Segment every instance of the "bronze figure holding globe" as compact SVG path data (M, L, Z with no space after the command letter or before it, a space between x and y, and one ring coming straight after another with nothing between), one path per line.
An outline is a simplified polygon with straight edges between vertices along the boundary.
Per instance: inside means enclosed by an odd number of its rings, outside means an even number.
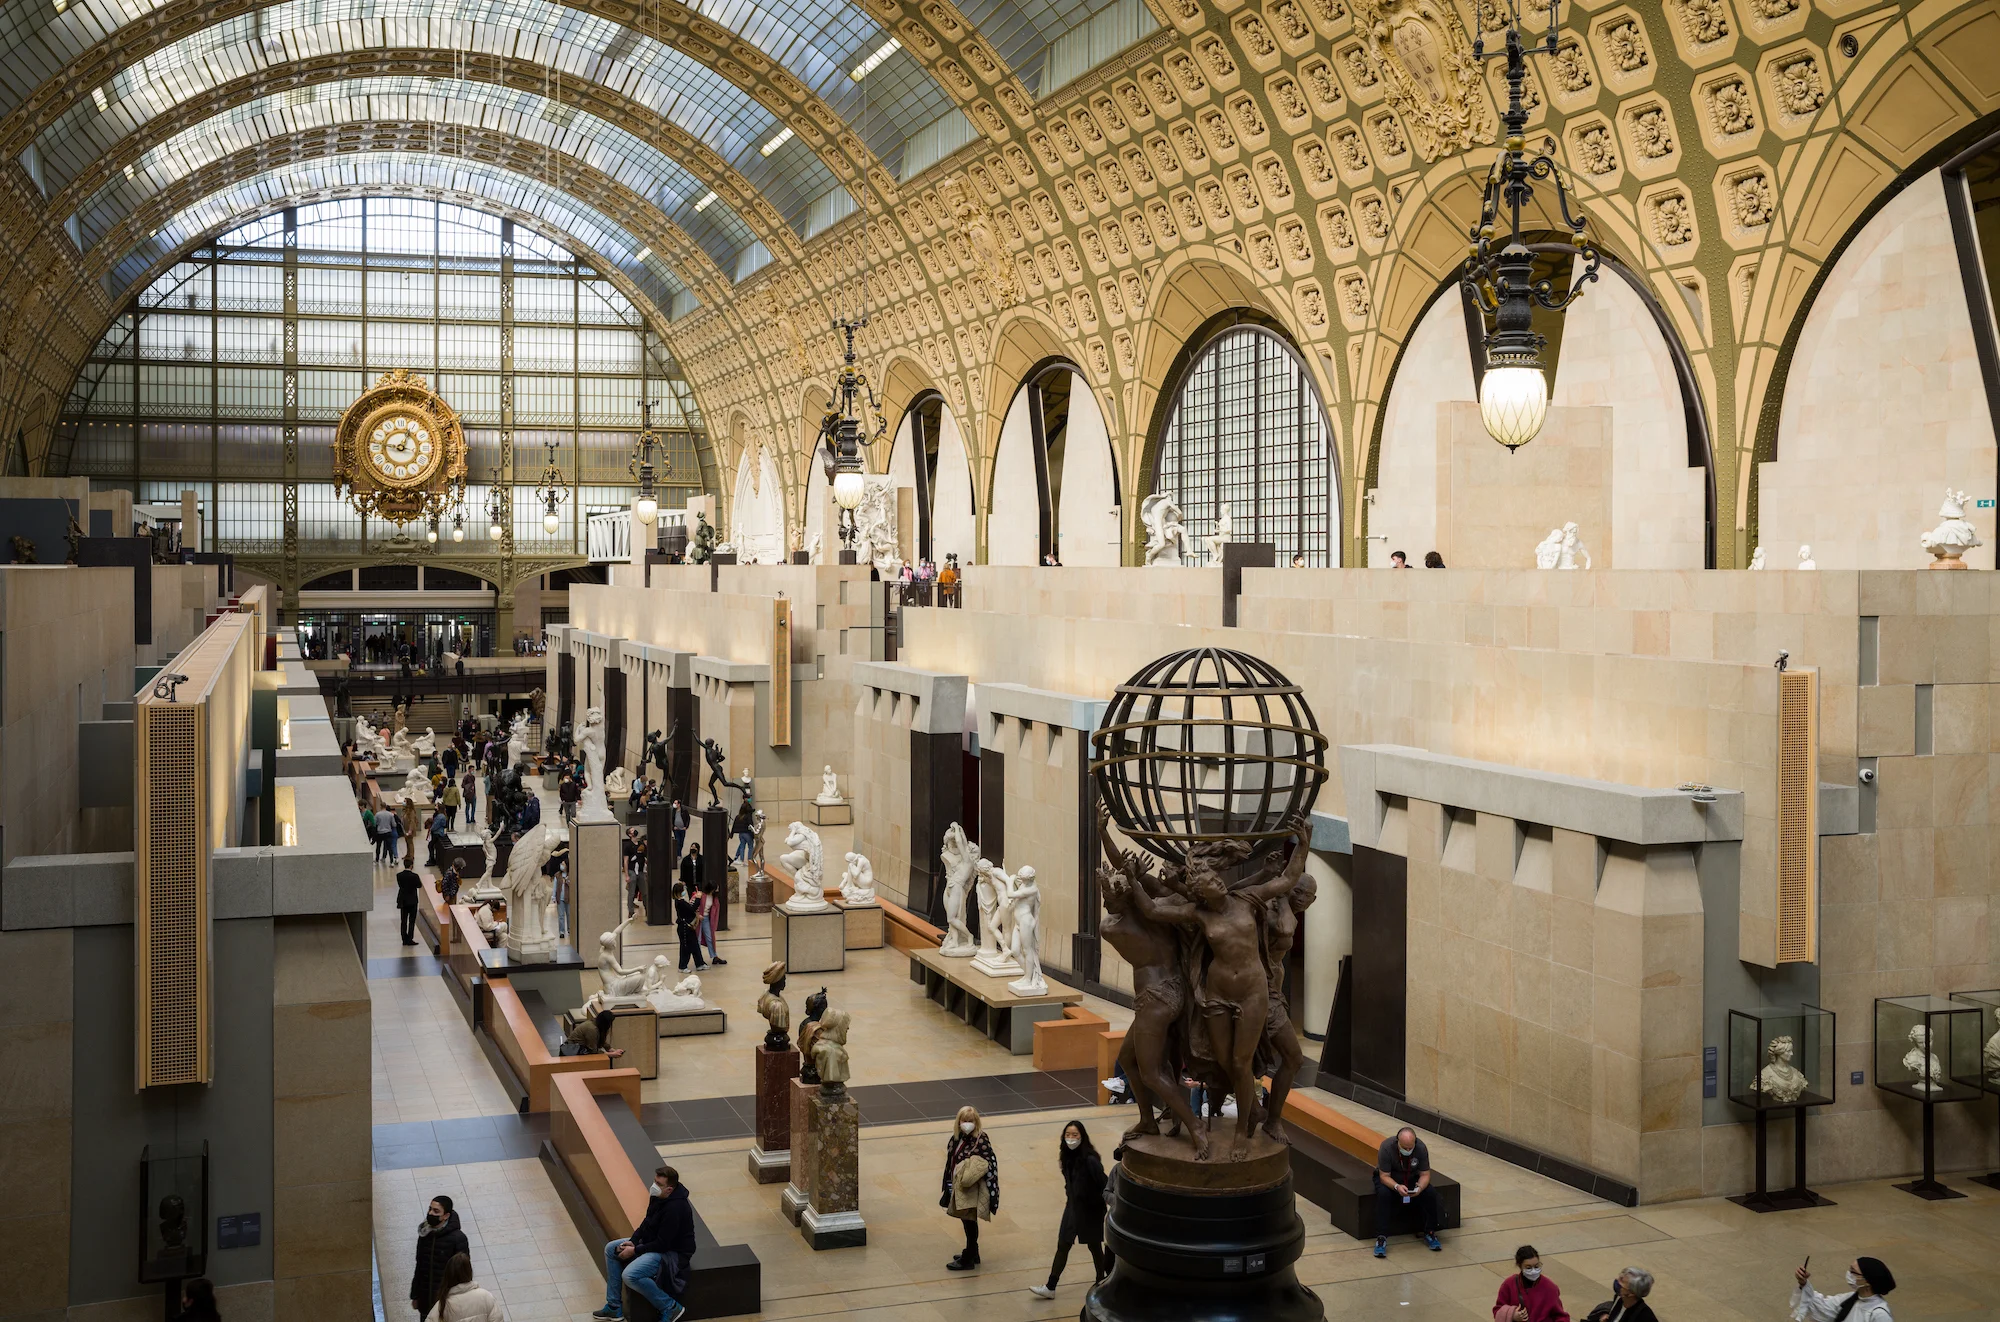
M1311 833L1308 814L1325 777L1325 739L1298 687L1265 662L1241 652L1205 647L1157 659L1119 688L1093 741L1092 779L1098 798L1100 936L1133 967L1134 1015L1119 1058L1141 1116L1118 1150L1106 1236L1117 1265L1086 1299L1086 1322L1268 1318L1275 1322L1313 1322L1324 1315L1318 1299L1295 1278L1305 1230L1296 1209L1281 1110L1303 1058L1282 987L1284 964L1315 891L1305 872ZM1190 1107L1183 1079L1236 1099L1236 1120L1226 1140ZM1267 1076L1272 1088L1260 1104L1257 1082Z

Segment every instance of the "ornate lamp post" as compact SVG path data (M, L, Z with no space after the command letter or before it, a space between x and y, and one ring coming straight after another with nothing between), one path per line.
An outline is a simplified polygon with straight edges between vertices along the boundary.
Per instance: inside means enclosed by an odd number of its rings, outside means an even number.
M627 469L639 482L639 491L633 512L641 523L651 525L656 521L658 513L656 478L671 473L671 457L663 443L652 428L651 413L656 404L648 398L639 400L642 417L642 430L635 445L633 456ZM657 476L653 457L656 449L660 455Z
M854 514L864 495L866 466L862 452L864 424L859 412L864 394L868 408L878 416L874 435L878 438L886 431L886 421L880 417L880 406L865 375L858 368L854 343L855 331L869 324L866 316L833 321L833 329L843 332L845 343L844 363L837 386L837 400L823 417L818 438L825 444L824 470L831 484L833 498L840 512L841 563L857 563L853 543L858 531Z
M1482 35L1472 46L1477 59L1504 58L1509 97L1503 146L1488 175L1479 226L1471 232L1472 244L1462 281L1495 327L1485 338L1486 364L1480 387L1481 415L1490 435L1513 452L1533 439L1541 429L1548 408L1548 383L1539 354L1547 341L1532 326L1534 307L1562 312L1598 274L1600 257L1581 215L1572 215L1571 192L1555 159L1547 153L1527 155L1524 90L1529 52L1557 53L1556 2L1548 5L1549 23L1543 39L1531 43L1523 37L1520 0L1507 0L1510 16L1502 50L1487 52ZM1571 242L1528 245L1522 238L1522 209L1533 197L1535 179L1553 183L1561 216L1571 233ZM1547 276L1536 280L1533 269L1536 252L1569 252L1585 262L1567 290L1558 290ZM1498 235L1504 212L1505 236Z
M551 534L558 532L561 525L559 507L569 494L566 480L557 462L555 443L545 442L546 454L546 464L536 490L537 497L542 502L545 512L542 520L545 531Z

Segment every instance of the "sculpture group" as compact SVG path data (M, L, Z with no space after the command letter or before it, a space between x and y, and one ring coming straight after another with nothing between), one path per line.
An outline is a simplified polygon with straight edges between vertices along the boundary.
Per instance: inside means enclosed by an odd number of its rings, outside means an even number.
M956 822L947 827L941 851L945 875L946 933L940 945L940 954L952 958L970 958L975 970L996 977L1012 977L1008 989L1022 996L1043 996L1048 990L1040 959L1039 918L1041 896L1034 867L1024 866L1012 875L981 856ZM980 916L981 930L976 943L966 918L968 890Z

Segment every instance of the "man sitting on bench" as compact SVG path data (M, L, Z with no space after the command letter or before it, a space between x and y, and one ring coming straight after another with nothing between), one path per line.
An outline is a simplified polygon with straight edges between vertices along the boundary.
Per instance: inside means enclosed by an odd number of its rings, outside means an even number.
M687 1309L674 1297L685 1293L689 1268L695 1249L692 1208L686 1188L679 1185L676 1169L663 1165L656 1170L646 1214L629 1239L614 1240L605 1246L606 1299L604 1307L591 1315L599 1319L621 1319L624 1315L622 1292L631 1291L650 1304L661 1322L678 1322Z
M1376 1173L1375 1242L1373 1256L1386 1259L1388 1231L1404 1206L1409 1207L1425 1243L1434 1252L1442 1249L1437 1233L1442 1219L1437 1191L1431 1187L1432 1173L1425 1145L1408 1126L1380 1145Z

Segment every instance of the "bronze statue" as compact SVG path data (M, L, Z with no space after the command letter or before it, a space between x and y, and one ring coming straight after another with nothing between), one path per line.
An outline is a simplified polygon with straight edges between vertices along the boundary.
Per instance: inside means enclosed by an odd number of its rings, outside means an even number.
M1235 1094L1238 1115L1229 1159L1247 1160L1253 1135L1263 1117L1256 1095L1258 1077L1279 1063L1266 1048L1274 1000L1282 1010L1282 990L1274 991L1268 966L1270 902L1287 898L1303 874L1310 828L1302 819L1293 819L1294 842L1287 855L1272 855L1250 877L1230 883L1225 874L1249 859L1254 847L1248 840L1192 843L1183 864L1166 868L1162 896L1156 897L1143 882L1123 887L1118 903L1129 901L1131 917L1182 929L1175 960L1167 966L1162 949L1149 952L1149 984L1158 987L1177 975L1190 993L1178 1025L1159 1042L1157 1022L1135 1020L1127 1041L1133 1041L1135 1059L1158 1052L1172 1078L1182 1074ZM1190 1134L1198 1161L1209 1159L1206 1125L1197 1117ZM1136 992L1139 966L1134 962Z
M1288 1141L1282 1122L1284 1104L1304 1060L1303 1051L1289 1011L1285 990L1285 968L1303 922L1304 912L1316 900L1316 881L1302 870L1310 835L1306 835L1294 853L1293 866L1299 869L1298 881L1288 894L1269 900L1266 919L1270 1003L1265 1034L1265 1048L1276 1061L1266 1101L1265 1133L1280 1142Z
M744 792L747 800L749 793L748 786L729 779L726 768L726 754L721 745L713 738L703 738L700 743L708 768L707 790L711 795L711 807L722 806L721 790L734 787Z

